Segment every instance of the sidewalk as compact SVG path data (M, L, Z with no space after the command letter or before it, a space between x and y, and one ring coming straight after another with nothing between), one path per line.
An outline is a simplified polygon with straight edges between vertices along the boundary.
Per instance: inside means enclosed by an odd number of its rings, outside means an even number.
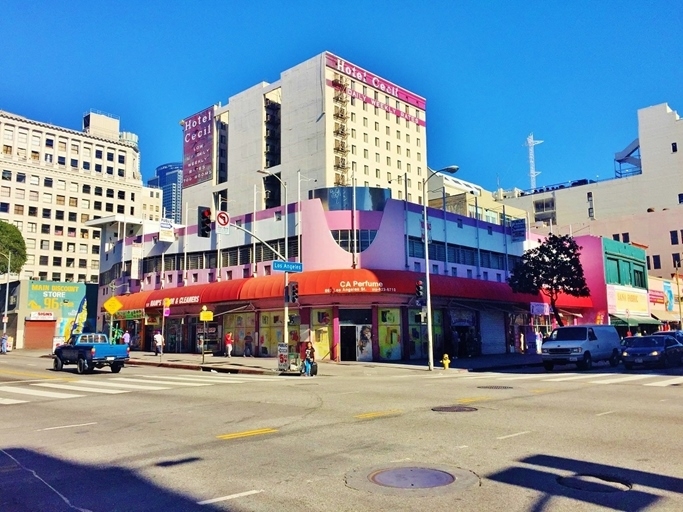
M209 371L238 374L260 374L279 375L276 357L246 357L236 356L228 358L205 353L203 364L201 354L181 353L183 354L167 353L160 357L150 352L138 351L131 351L128 366L153 366L167 368ZM485 355L477 357L451 360L450 371L470 372L497 371L542 366L541 356L537 354L516 354ZM368 362L344 361L339 363L322 361L321 374L334 367L341 371L345 368L381 368L414 371L428 371L428 360L416 360L412 361L388 362ZM17 357L50 358L50 354L43 350L13 350L7 357ZM443 365L435 358L434 365L436 371L443 371Z

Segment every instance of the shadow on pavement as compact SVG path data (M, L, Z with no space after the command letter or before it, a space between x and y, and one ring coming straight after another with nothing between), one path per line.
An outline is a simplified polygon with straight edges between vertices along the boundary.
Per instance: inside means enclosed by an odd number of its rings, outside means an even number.
M682 495L676 499L680 505L683 500L683 479L637 470L550 455L537 454L519 460L520 465L507 468L486 477L491 480L536 491L543 494L535 504L528 509L532 512L539 512L550 509L552 497L564 497L595 506L599 506L614 510L636 512L645 510L665 498L654 491L659 490ZM561 481L571 482L569 486L560 484Z
M81 464L66 461L22 448L0 449L0 468L2 475L0 482L0 510L16 512L32 511L67 512L77 511L112 512L162 511L167 512L234 510L226 507L224 501L219 509L210 504L200 505L192 498L157 485L124 468Z

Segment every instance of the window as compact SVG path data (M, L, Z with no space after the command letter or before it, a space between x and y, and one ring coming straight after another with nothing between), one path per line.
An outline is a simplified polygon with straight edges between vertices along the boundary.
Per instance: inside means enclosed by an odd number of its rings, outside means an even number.
M84 161L83 164L83 169L86 170L90 170L90 162Z
M53 195L50 193L44 193L43 196L43 203L46 203L51 204L52 202Z
M51 213L51 209L44 208L42 211L42 218L49 219L50 219L52 215Z
M102 210L102 202L100 201L94 201L94 209L100 211Z
M363 151L364 155L364 158L367 159L369 158L369 151L368 149L364 149Z
M123 154L119 154L118 157L118 163L121 164L125 164L125 155Z
M14 208L14 214L19 215L23 215L24 213L24 205L15 205Z
M677 144L678 143L675 142L671 143L671 149L672 153L676 153L677 151Z
M11 181L12 179L12 172L8 170L3 170L2 173L2 180L7 181Z
M26 177L25 173L17 173L17 180L15 180L19 183L25 183L26 181Z
M652 256L652 260L653 268L656 269L661 269L661 260L659 255L654 255Z
M108 152L107 155L107 161L113 162L114 160L114 153L112 152Z
M78 199L74 197L70 197L69 200L69 206L72 207L77 207L78 205Z
M96 172L101 173L102 171L102 165L100 164L95 164L95 170Z
M630 237L629 233L622 233L622 241L625 243L630 243Z
M391 157L386 157L386 162L387 166L391 166Z
M114 198L114 190L112 189L107 189L106 192L106 197L109 198Z
M672 231L670 231L670 235L671 245L677 245L679 244L678 231L674 230Z
M64 211L62 210L57 210L55 216L56 220L64 220Z
M46 138L45 141L45 146L50 148L54 147L54 140L51 138Z
M86 194L90 194L91 192L91 186L86 184L87 185L83 185L82 190L82 192Z
M672 258L673 266L676 268L680 267L681 263L681 257L680 253L674 253L673 255L672 253Z
M97 196L101 196L103 195L103 191L102 187L95 187L94 195L95 194Z
M83 223L88 222L90 219L90 215L86 213L82 213L80 217L80 222ZM81 237L84 238L88 238L87 234L88 230L81 230ZM83 232L85 231L86 236L83 236Z
M25 197L25 189L15 189L15 199L24 199Z
M65 205L65 200L66 200L65 196L61 195L57 195L56 198L56 204L59 205Z
M613 234L612 236L613 240L618 241L620 241L620 235L618 234Z
M59 251L61 252L63 248L63 242L59 241L55 241L53 245L53 250L55 251Z

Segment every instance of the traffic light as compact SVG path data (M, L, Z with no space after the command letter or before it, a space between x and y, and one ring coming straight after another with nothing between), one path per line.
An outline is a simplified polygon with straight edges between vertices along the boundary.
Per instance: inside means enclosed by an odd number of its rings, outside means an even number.
M212 229L211 224L212 223L211 216L211 209L208 207L204 207L200 206L198 209L198 237L210 237Z
M292 303L297 303L298 301L299 295L298 282L290 282L288 286L289 288L289 302Z
M415 294L417 298L423 298L424 296L424 289L423 282L421 281L417 281L416 283Z

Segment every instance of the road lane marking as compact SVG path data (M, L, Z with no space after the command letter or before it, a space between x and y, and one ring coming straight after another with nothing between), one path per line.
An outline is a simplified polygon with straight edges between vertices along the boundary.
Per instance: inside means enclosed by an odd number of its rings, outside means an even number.
M597 384L610 384L617 383L626 382L645 379L655 377L655 375L631 375L629 376L623 376L616 378L598 381L590 381L590 383Z
M41 429L37 429L36 431L47 431L60 429L69 428L73 428L85 426L95 425L98 423L96 422L89 422L91 423L78 424L66 425L53 427L49 427Z
M502 440L506 439L523 435L531 433L531 431L522 431L524 432L519 432L517 433L499 437L495 438L498 440Z
M0 392L5 392L23 394L51 398L59 399L74 398L83 397L84 395L71 394L46 391L31 389L17 388L1 386L0 388Z
M605 412L596 414L596 416L602 416L615 413L617 411L609 411Z
M643 385L647 386L651 386L664 387L681 383L683 383L683 377L675 377L677 378L668 379L666 380L653 383L647 383Z
M379 417L402 414L403 410L389 410L387 411L379 411L355 415L354 418L361 419L371 419Z
M27 372L7 370L0 370L0 375L9 375L18 376L31 377L43 380L65 380L65 377L46 376L38 373Z
M119 388L126 389L143 390L152 391L161 390L165 390L169 389L168 387L145 385L131 384L106 382L104 381L87 380L77 381L78 382L86 383L89 385L94 385L99 386Z
M102 388L102 389L76 385L69 384L49 383L37 383L31 385L35 386L46 387L58 389L63 389L67 390L89 392L107 394L114 394L127 393L131 391L127 390L119 390Z
M10 405L22 403L28 403L27 401L23 400L10 399L4 398L0 398L0 405Z
M205 505L234 499L261 493L265 490L250 490L252 491L247 491L212 499L197 502L198 505Z
M457 403L462 404L468 404L480 401L484 401L489 400L492 398L488 396L480 396L478 397L474 397L464 398L457 400Z
M228 440L241 438L267 434L274 433L278 432L278 430L270 428L262 428L264 429L259 429L247 431L232 433L215 436L219 439L224 440Z
M118 382L122 382L127 383L127 382L148 384L173 385L177 386L180 385L184 386L193 387L209 386L212 384L206 383L177 382L158 380L137 379L126 377L121 378L111 378L110 380Z

